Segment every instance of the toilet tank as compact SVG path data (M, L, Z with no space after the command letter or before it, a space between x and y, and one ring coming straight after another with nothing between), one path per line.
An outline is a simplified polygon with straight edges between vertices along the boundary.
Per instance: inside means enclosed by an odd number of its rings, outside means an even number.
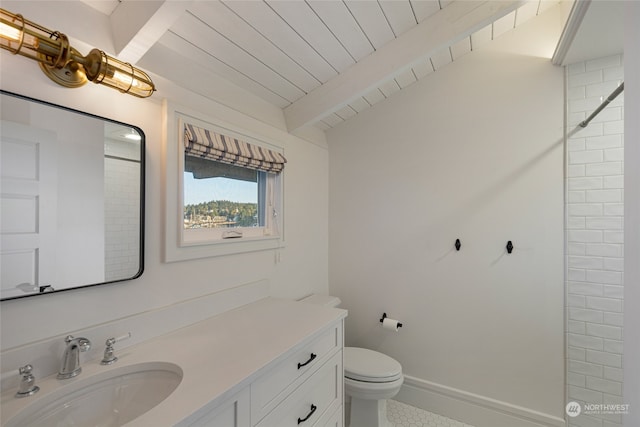
M332 307L338 307L341 302L339 298L337 297L326 295L313 294L298 300L301 302L309 303L318 305L322 305Z

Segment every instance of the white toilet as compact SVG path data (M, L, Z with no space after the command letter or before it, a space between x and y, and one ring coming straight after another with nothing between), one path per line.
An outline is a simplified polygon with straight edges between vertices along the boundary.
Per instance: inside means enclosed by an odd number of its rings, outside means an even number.
M392 427L391 423L386 419L386 400L394 397L399 392L404 380L400 363L390 357L379 352L367 349L354 347L344 347L344 375L345 393L351 397L350 422L349 427ZM339 298L319 295L312 295L301 300L303 302L337 307L340 302Z

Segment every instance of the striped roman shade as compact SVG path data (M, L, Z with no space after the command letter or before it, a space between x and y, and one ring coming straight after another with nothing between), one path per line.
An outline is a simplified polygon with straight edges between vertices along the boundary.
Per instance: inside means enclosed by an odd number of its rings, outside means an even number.
M189 124L185 124L184 142L185 146L185 154L190 156L204 158L224 163L265 172L279 173L283 170L286 160L282 154L247 142Z

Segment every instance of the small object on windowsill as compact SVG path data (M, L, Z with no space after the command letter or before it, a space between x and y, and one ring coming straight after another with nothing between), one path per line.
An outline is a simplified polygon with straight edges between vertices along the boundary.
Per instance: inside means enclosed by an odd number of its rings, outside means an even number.
M459 239L456 239L455 244L456 251L459 251L461 247L461 243Z
M241 238L243 237L243 233L241 231L237 231L233 230L231 231L227 231L222 234L222 238L224 239Z

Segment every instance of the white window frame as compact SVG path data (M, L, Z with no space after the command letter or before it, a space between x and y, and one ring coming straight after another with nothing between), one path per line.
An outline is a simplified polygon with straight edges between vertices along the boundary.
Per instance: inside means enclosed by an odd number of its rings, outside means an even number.
M183 222L184 210L183 198L184 184L184 127L187 123L246 141L251 144L261 146L280 153L284 152L283 148L236 129L229 124L204 118L197 114L182 107L178 109L165 100L163 106L165 123L163 139L164 143L165 199L164 221L165 225L164 261L169 262L275 249L284 246L283 178L284 172L277 174L267 174L266 191L267 214L265 218L266 223L264 227L245 227L229 229L207 229L185 230ZM231 230L242 231L242 238L222 238L222 232Z

